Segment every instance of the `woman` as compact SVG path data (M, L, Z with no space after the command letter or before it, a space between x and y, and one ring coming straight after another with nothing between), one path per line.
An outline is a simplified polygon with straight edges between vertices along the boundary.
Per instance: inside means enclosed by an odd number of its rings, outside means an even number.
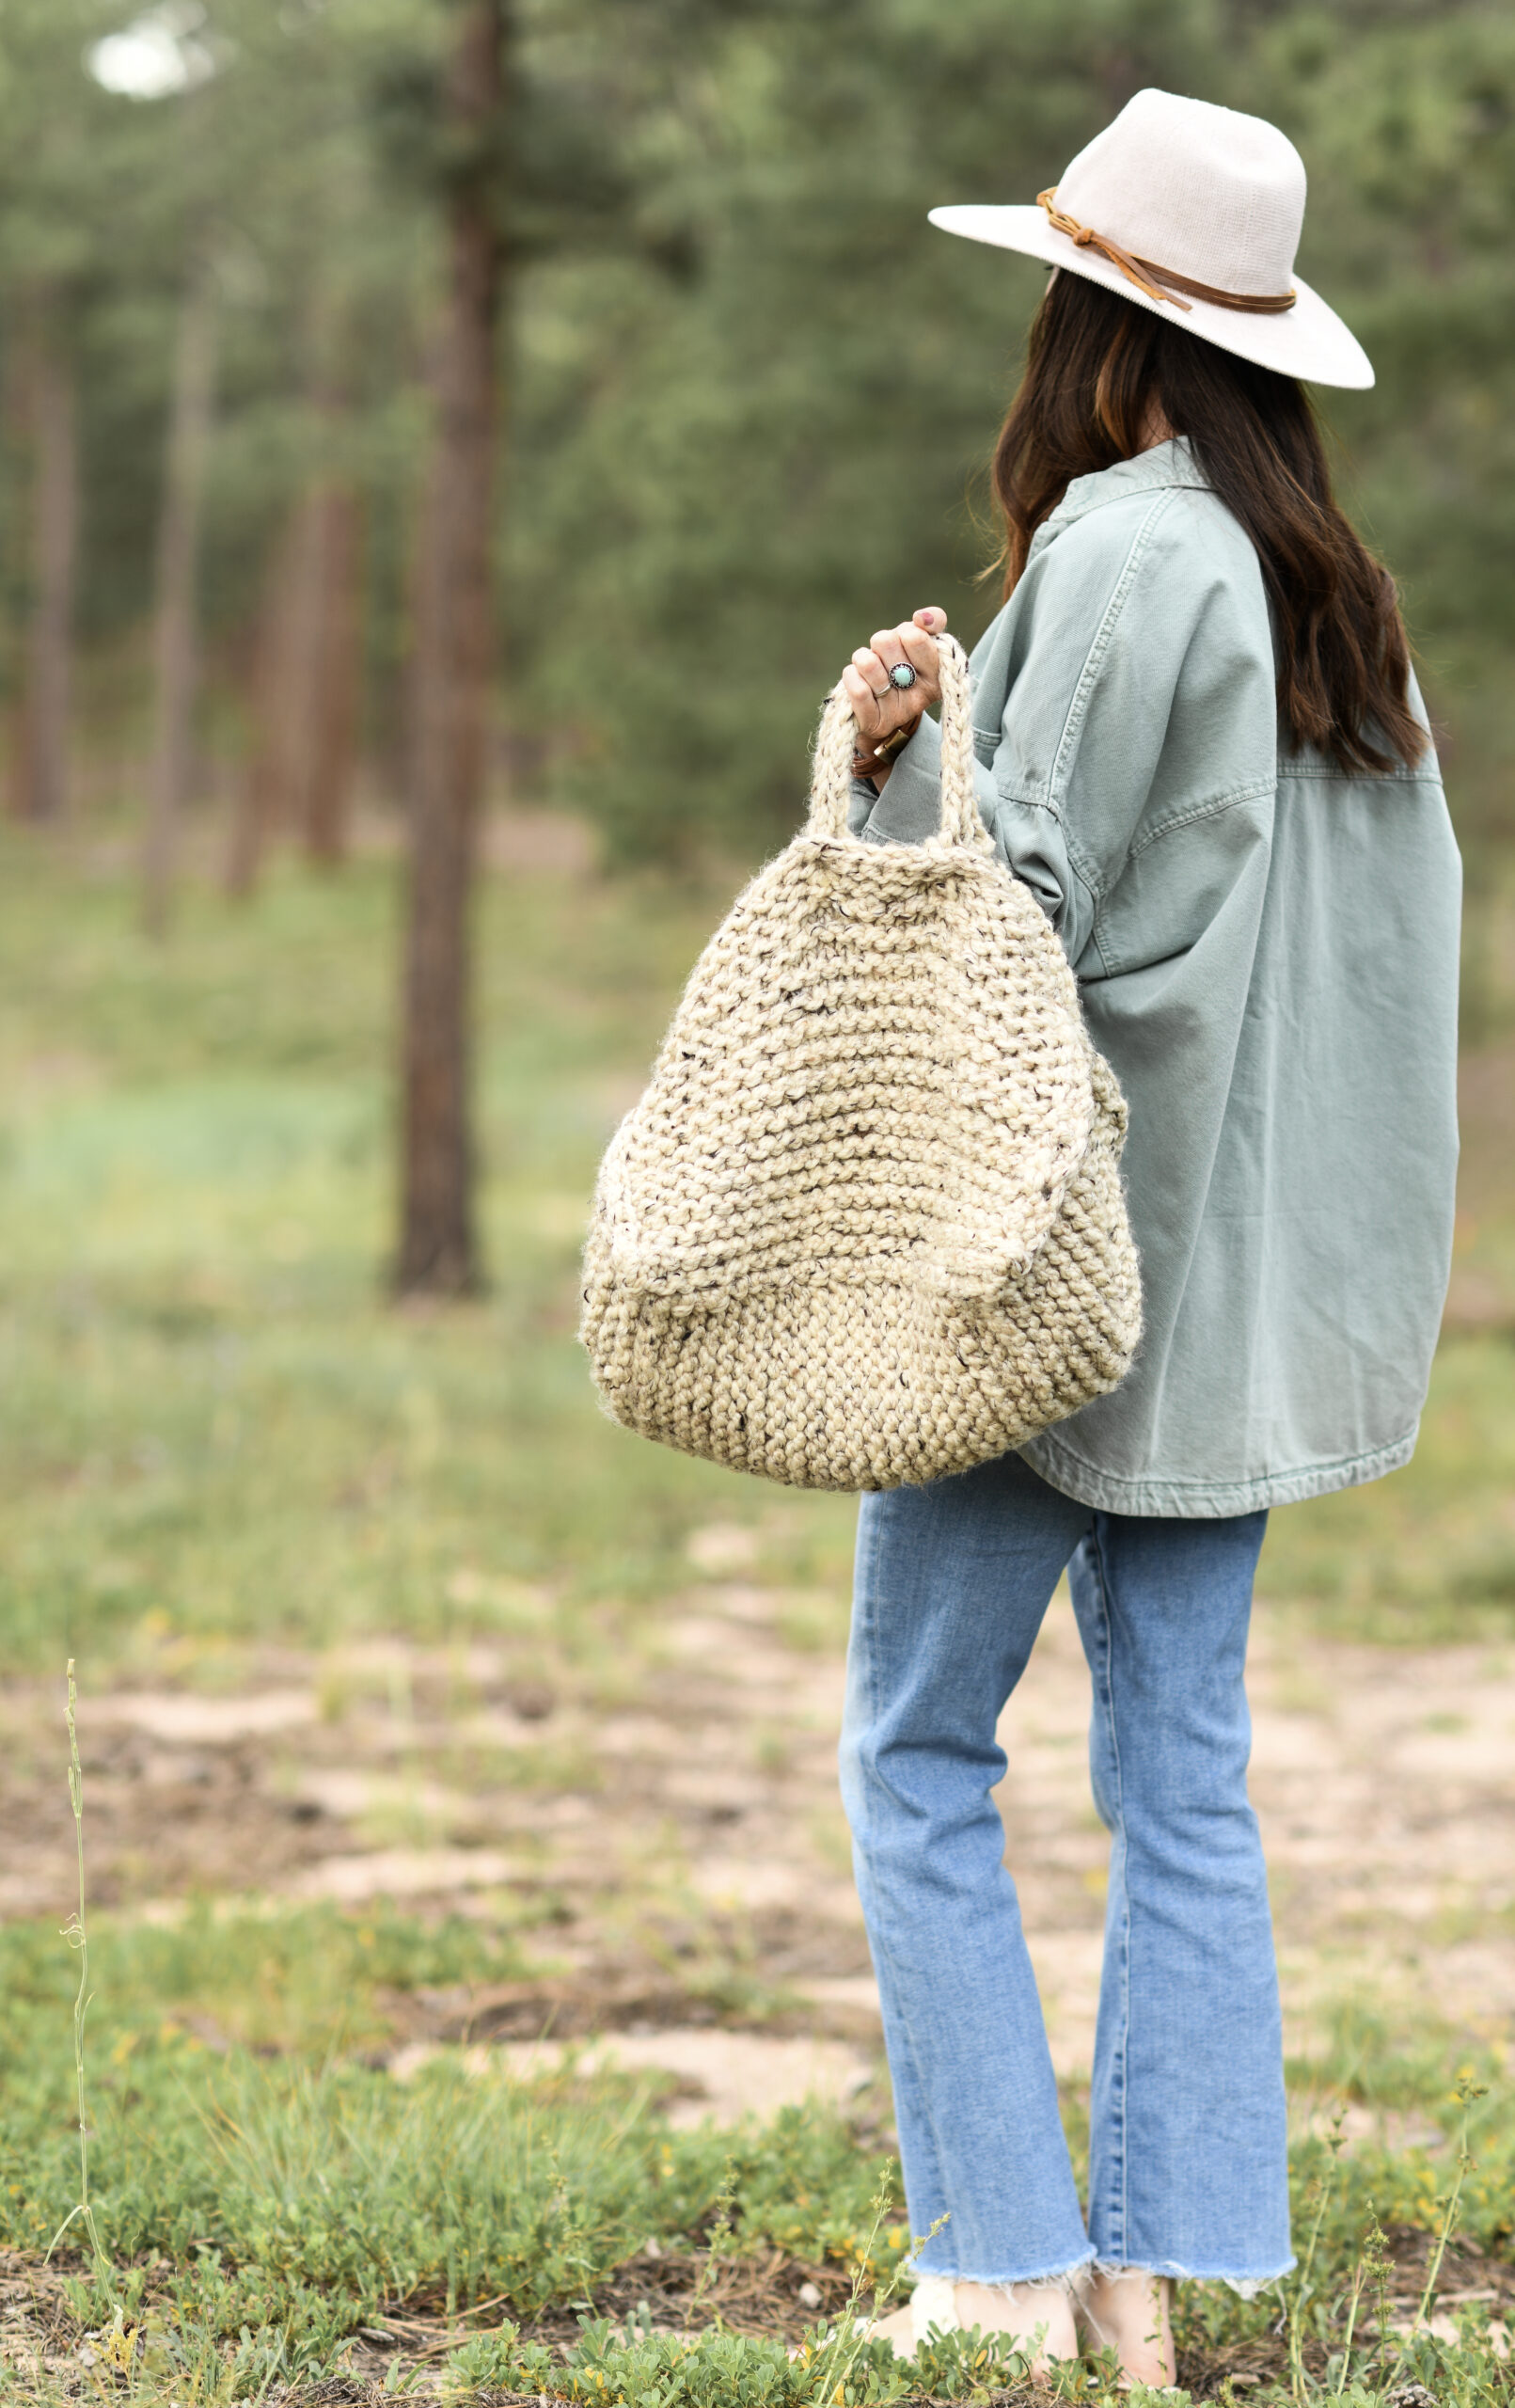
M1459 863L1391 582L1337 510L1303 380L1365 386L1373 372L1342 322L1292 274L1305 181L1293 146L1259 119L1148 90L1085 150L1038 207L936 211L945 229L1055 263L993 467L1005 522L1005 605L972 657L981 812L1009 869L1033 886L1076 968L1091 1036L1121 1079L1131 1115L1124 1169L1144 1277L1145 1339L1125 1384L1012 1456L943 1482L863 1498L842 1772L887 2036L919 2282L886 2329L907 2350L931 2323L992 2328L1064 2358L1084 2338L1116 2350L1128 2381L1172 2382L1171 2284L1186 2276L1255 2289L1291 2266L1279 2009L1264 1864L1246 1789L1245 1645L1253 1579L1269 1508L1381 1476L1411 1455L1448 1270L1452 1205ZM1065 1567L1093 1679L1092 1786L1113 1841L1085 2219L1062 2136L1052 2068L991 1792L1006 1767L994 1731ZM941 611L876 634L844 674L860 730L852 826L869 842L918 841L937 828L936 642Z

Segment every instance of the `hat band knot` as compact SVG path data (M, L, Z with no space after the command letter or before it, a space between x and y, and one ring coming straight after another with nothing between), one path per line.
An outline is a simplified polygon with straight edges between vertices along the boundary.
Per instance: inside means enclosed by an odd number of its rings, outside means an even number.
M1049 187L1036 197L1053 228L1070 238L1078 247L1093 247L1100 252L1153 301L1170 301L1187 312L1191 302L1179 296L1186 294L1207 303L1245 312L1277 314L1294 308L1297 296L1294 291L1270 295L1242 294L1208 285L1133 255L1108 237L1068 216L1055 206L1057 187Z

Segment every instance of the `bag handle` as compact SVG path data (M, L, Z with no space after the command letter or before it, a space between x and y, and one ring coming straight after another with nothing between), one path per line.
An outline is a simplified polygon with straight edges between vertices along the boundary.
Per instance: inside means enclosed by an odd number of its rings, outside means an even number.
M945 633L938 638L941 692L941 733L940 822L935 842L978 849L993 849L980 816L974 788L971 694L966 653L954 637ZM807 829L811 836L844 837L851 789L851 763L857 741L857 723L844 689L839 685L827 699L816 739Z

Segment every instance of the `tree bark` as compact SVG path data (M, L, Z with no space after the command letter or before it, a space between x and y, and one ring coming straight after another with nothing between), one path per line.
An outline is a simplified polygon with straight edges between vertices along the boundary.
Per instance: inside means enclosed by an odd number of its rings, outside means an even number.
M300 820L308 857L329 867L344 860L348 847L355 746L360 662L359 584L361 521L357 497L345 486L331 483L313 495L315 602L311 670Z
M233 899L246 898L256 888L272 837L283 815L288 781L289 705L288 685L289 629L299 549L300 524L298 505L287 516L271 545L264 565L249 680L250 737L237 791L224 876L225 891Z
M181 306L158 533L155 644L155 730L144 857L143 919L150 935L166 933L181 823L189 794L193 756L193 710L197 673L197 573L200 512L213 404L215 328L213 286L209 273L201 271L191 281Z
M357 497L349 487L330 480L309 488L293 504L269 553L260 607L250 684L251 740L239 789L225 872L226 892L236 897L252 892L269 845L280 827L296 832L309 860L335 865L347 855L355 768L360 658L358 593L362 523Z
M434 360L434 435L418 531L415 617L408 911L402 1055L402 1226L395 1277L400 1293L463 1294L481 1284L473 1201L474 1156L470 1091L469 895L478 812L485 766L491 631L490 579L492 472L497 407L497 331L503 259L490 188L490 143L504 88L505 0L464 0L445 100L457 168L448 214L448 292Z
M30 456L31 577L14 767L13 807L18 817L39 822L60 821L67 808L74 578L78 509L78 483L74 385L71 370L44 328L32 327L23 335L25 420Z

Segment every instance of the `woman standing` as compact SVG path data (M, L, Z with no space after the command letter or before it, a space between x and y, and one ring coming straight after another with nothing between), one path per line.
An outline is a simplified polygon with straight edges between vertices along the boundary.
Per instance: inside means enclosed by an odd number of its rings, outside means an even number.
M981 813L1009 869L1033 886L1077 972L1091 1038L1122 1082L1131 1117L1124 1170L1144 1278L1145 1339L1125 1384L1013 1455L937 1484L865 1497L860 1514L842 1782L884 2013L912 2231L924 2236L913 2301L885 2326L907 2350L935 2322L1040 2337L1043 2360L1109 2344L1132 2380L1172 2382L1171 2284L1186 2277L1257 2288L1291 2265L1279 2008L1265 1869L1246 1787L1245 1648L1254 1573L1269 1508L1380 1477L1411 1456L1446 1280L1453 1209L1459 863L1392 583L1338 510L1303 381L1365 387L1373 372L1345 325L1293 273L1306 180L1293 145L1262 120L1154 90L1140 92L1036 206L934 211L943 229L1054 263L993 468L1005 528L1005 604L972 657ZM1038 1999L991 1792L1006 1767L994 1733L1065 1568L1093 1679L1092 1782L1112 1850L1085 2218L1073 2183ZM936 643L944 614L925 610L856 653L844 679L860 730L852 827L877 843L917 841L938 827Z

